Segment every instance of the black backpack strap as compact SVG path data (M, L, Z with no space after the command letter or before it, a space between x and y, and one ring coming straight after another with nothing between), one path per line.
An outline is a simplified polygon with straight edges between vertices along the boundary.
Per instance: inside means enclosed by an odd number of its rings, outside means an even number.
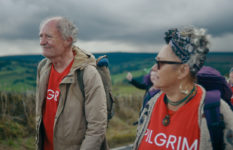
M83 97L85 101L85 95L84 88L83 77L83 73L84 71L79 69L78 71L77 69L77 77L79 86L83 96Z
M77 72L77 78L79 86L83 96L83 101L84 99L83 104L83 111L85 117L85 93L84 89L83 76L84 70L82 70L78 69Z
M223 120L223 116L220 112L220 104L221 94L219 90L212 90L206 92L206 96L204 102L205 103L204 110L205 115L207 122L208 127L210 135L213 148L213 150L223 150L225 147L223 136L223 130L225 127L224 121Z

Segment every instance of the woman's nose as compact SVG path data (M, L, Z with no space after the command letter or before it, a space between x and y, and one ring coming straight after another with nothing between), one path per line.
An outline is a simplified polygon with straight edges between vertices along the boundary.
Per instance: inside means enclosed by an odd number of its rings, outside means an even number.
M154 71L157 71L158 69L156 62L152 67L153 72Z

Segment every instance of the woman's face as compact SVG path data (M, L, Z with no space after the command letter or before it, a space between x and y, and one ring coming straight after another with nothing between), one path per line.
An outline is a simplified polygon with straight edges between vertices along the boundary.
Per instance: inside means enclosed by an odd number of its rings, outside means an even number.
M152 71L153 73L151 75L152 81L155 87L160 88L168 88L173 85L177 84L179 81L177 77L178 73L177 69L180 64L181 64L181 60L174 54L170 46L168 44L161 49L156 58L157 63L152 67Z
M233 73L232 71L229 75L230 83L233 84Z

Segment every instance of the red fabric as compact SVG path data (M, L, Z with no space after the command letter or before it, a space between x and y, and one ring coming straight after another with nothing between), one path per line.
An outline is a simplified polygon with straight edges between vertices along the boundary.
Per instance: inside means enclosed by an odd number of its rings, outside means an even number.
M45 105L43 109L43 123L45 132L44 141L44 150L53 150L53 130L55 117L57 109L59 103L59 99L60 93L59 85L63 78L68 74L73 63L73 60L66 69L61 73L59 73L55 70L53 65L52 64L49 80L47 94L47 99L46 97Z
M162 123L163 119L167 113L167 108L164 102L164 98L165 94L162 94L157 101L154 107L152 114L151 119L144 137L143 138L139 147L139 150L150 150L154 149L159 150L169 149L170 150L174 149L179 150L188 150L186 149L198 150L199 148L200 131L198 123L198 110L202 94L202 91L200 87L198 87L197 93L191 101L184 105L176 111L169 110L170 118L170 124L165 127Z
M233 106L233 85L231 88L232 91L231 102Z

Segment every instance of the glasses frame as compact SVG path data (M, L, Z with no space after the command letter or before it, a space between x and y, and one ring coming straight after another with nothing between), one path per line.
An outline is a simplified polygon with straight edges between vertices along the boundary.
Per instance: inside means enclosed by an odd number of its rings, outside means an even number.
M157 60L155 59L157 65L157 69L160 70L161 66L161 64L183 64L183 62L170 61L162 60Z

